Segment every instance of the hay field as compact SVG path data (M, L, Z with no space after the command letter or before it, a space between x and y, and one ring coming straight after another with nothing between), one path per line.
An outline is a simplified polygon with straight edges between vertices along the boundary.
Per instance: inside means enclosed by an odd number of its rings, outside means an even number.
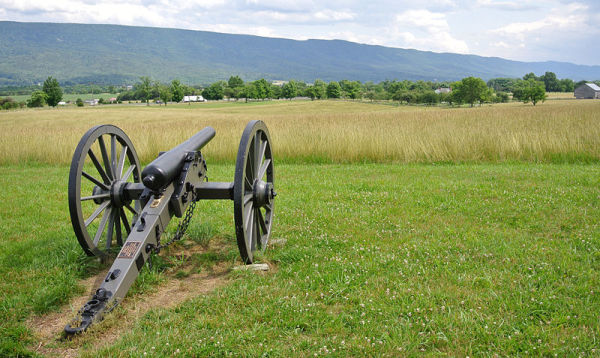
M205 126L214 126L218 135L203 151L210 162L232 161L235 157L240 136L246 123L254 119L264 120L270 129L278 162L339 163L368 162L384 163L405 162L493 162L516 161L553 162L586 162L600 160L600 101L561 100L548 102L537 106L514 103L472 108L447 108L385 105L339 101L279 101L247 104L241 103L153 106L110 105L97 107L24 110L0 113L0 165L27 162L34 163L69 164L74 148L81 137L92 125L108 123L121 127L131 138L143 163L152 160L158 152L171 148Z

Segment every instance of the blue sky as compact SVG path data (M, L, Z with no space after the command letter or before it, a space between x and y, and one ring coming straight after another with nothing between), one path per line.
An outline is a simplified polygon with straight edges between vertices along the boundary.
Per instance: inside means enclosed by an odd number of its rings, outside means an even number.
M433 51L495 56L522 61L562 61L591 65L600 65L600 0L569 1L565 0L432 0L426 1L408 0L386 1L372 0L326 1L236 0L130 0L126 2L99 0L0 0L0 20L32 22L53 22L96 23L178 28L296 39L340 39L369 44Z

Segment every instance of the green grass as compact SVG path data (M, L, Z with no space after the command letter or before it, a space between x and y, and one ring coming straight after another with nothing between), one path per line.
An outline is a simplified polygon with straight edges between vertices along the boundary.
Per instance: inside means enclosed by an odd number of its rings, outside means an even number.
M286 243L271 246L261 258L275 267L266 274L233 271L228 274L230 282L212 293L197 297L171 309L153 309L136 322L131 329L103 348L82 340L77 347L84 356L166 356L176 352L206 356L311 356L332 353L338 356L411 356L421 354L459 356L520 356L543 355L573 356L598 354L600 300L598 296L600 260L600 167L596 164L503 164L444 165L390 164L339 165L281 165L276 167L277 203L273 239L287 239ZM0 208L3 231L0 241L0 356L26 354L34 349L34 334L24 323L27 318L53 311L83 292L77 281L98 272L97 264L83 255L71 231L66 200L67 166L1 166L0 182L6 198ZM218 263L234 266L235 244L231 202L215 201L198 204L191 235L183 245L207 244L217 239L228 243L224 252L210 251L190 258L200 270ZM164 274L169 269L178 270L184 259L162 252L153 271L146 271L132 292L132 301L175 278ZM213 181L232 181L233 166L209 164L209 175ZM185 278L190 272L181 269L178 278ZM57 342L57 347L69 347L69 342ZM94 334L103 335L101 323Z

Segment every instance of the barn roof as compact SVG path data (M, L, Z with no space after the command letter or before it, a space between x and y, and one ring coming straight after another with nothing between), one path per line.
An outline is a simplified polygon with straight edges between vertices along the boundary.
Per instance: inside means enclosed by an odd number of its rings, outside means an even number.
M586 83L586 85L593 89L595 91L600 91L600 87L594 83Z

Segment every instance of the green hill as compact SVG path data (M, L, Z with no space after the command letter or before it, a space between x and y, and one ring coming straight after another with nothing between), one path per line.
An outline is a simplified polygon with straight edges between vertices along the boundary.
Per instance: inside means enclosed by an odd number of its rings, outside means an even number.
M186 30L110 25L0 22L0 86L26 85L42 81L48 76L55 76L62 84L91 83L117 84L136 82L140 76L149 76L162 82L178 78L189 84L204 84L227 78L231 75L240 75L244 80L265 79L296 79L311 82L318 78L328 81L346 79L377 82L388 79L431 80L456 80L471 75L487 79L497 77L520 77L529 71L540 75L547 71L555 72L559 78L571 78L575 80L600 78L600 66L587 66L555 62L541 62L529 63L477 56L429 52L360 44L337 40L310 40L304 41Z

